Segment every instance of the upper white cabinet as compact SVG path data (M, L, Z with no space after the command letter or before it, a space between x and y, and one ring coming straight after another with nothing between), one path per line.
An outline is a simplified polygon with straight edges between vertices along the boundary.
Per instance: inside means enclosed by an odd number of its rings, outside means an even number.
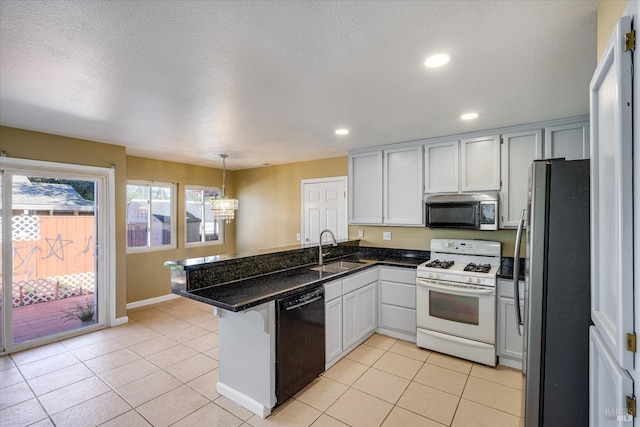
M391 225L423 225L423 188L422 177L423 165L422 146L388 150L384 150L384 185L383 189L384 223Z
M425 145L425 172L424 176L425 182L425 193L447 193L459 191L459 172L458 168L459 158L459 140L429 144Z
M423 210L423 161L422 146L410 146L401 148L375 151L349 155L349 166L350 204L349 208L351 224L424 225Z
M460 190L463 192L472 192L498 190L500 189L500 139L499 135L492 135L492 136L464 139L460 140L461 176Z
M576 123L558 126L554 126L545 128L545 140L544 157L548 159L555 158L566 158L567 160L588 159L590 150L589 139L589 122L585 121Z
M503 134L501 175L502 187L500 195L500 228L517 227L520 216L522 210L527 208L528 180L528 168L534 160L543 158L542 129L536 129L529 131Z
M361 224L382 224L383 220L383 199L382 195L383 175L383 158L382 151L373 151L365 153L351 155L349 158L349 215L350 223Z

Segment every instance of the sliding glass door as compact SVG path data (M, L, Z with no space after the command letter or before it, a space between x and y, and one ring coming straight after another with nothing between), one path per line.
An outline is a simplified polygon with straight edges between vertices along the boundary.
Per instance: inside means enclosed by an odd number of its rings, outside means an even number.
M83 328L90 331L106 324L106 300L101 250L102 230L106 230L100 207L105 186L105 176L78 167L67 170L38 164L33 167L7 168L1 170L2 188L2 250L0 256L2 271L0 282L2 286L2 346L7 351L15 351L76 334Z

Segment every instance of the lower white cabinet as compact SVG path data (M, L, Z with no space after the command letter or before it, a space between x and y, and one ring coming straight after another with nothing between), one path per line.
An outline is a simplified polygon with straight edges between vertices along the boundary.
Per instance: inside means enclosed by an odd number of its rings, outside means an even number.
M519 369L522 369L522 360L523 338L519 333L518 327L516 321L514 301L513 282L510 280L498 280L497 329L497 349L499 360L499 364ZM520 280L519 285L519 296L524 297L524 282ZM523 314L524 306L524 300L521 298L519 302L521 311Z
M348 276L343 280L339 280L325 284L325 370L329 368L371 335L375 332L377 325L377 299L378 267L373 267L362 272Z
M398 338L415 342L416 338L416 268L411 268L380 266L379 296L380 296L378 332Z
M372 334L376 328L376 290L375 283L371 283L342 297L343 309L343 348L348 348Z
M325 303L325 360L328 361L337 357L341 354L343 346L342 345L342 297L339 297Z

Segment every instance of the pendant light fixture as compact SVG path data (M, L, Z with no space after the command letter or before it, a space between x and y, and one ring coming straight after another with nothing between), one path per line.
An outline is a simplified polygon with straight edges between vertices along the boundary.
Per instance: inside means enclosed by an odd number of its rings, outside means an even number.
M229 154L220 154L220 156L223 160L223 169L222 190L220 195L214 198L210 199L210 207L212 211L214 220L224 220L228 224L235 216L235 212L238 208L238 200L227 198L225 194L226 166L226 159Z

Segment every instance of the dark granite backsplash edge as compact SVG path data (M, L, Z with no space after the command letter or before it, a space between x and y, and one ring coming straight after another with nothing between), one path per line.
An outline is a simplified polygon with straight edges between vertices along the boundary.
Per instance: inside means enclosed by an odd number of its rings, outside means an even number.
M513 279L513 275L514 257L502 257L501 262L501 266L497 273L497 277L507 279ZM524 273L525 259L520 257L519 276L519 280L524 280Z
M197 268L186 268L186 281L181 288L188 291L247 278L317 263L318 259L318 247L314 246L238 258L234 258L205 264ZM343 257L359 252L359 240L342 242L334 247L330 245L323 245L323 250L327 253L326 260ZM175 272L172 269L172 277Z
M182 268L176 268L182 261L172 262L166 266L171 269L171 280L172 292L189 291L286 270L308 265L316 264L318 260L318 246L307 246L284 250L275 249L272 253L263 253L239 257L229 256L222 256L214 262L205 262L199 265L192 263ZM323 250L325 254L325 261L329 262L334 259L342 258L357 254L363 258L394 260L401 259L413 259L420 262L429 259L430 251L413 250L359 246L359 240L340 242L337 246L323 245Z

